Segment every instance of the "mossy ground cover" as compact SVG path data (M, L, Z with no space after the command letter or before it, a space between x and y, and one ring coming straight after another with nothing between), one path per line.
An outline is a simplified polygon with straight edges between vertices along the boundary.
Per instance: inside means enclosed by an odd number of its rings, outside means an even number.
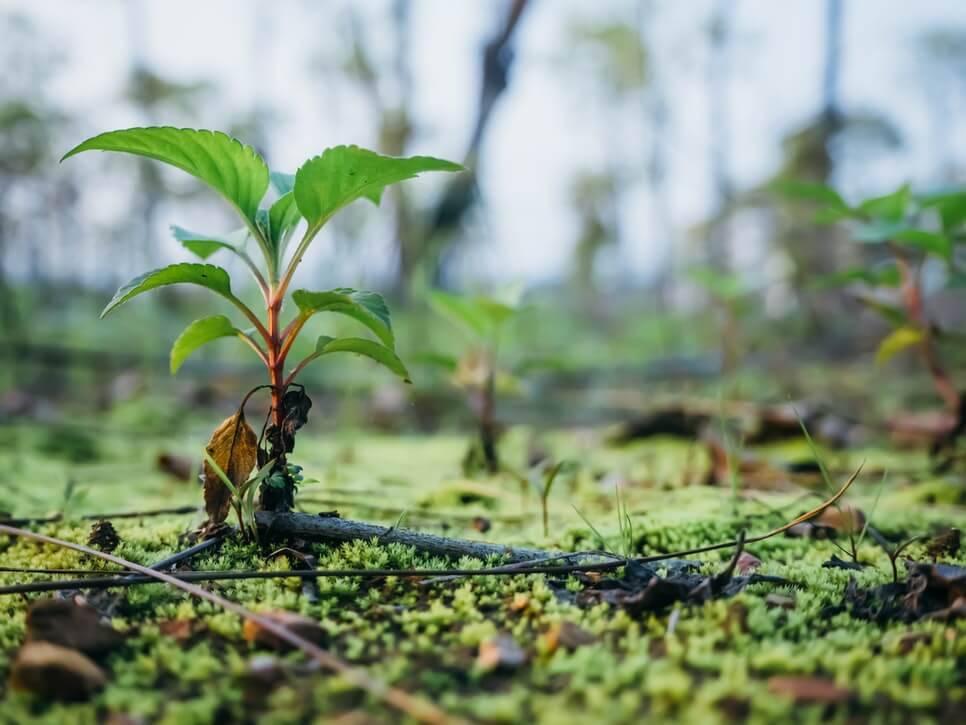
M304 596L297 578L211 583L211 589L256 611L287 609L315 618L327 632L332 653L466 718L495 722L660 721L716 722L748 717L757 721L957 721L966 706L966 625L961 621L878 625L827 609L840 603L850 576L866 587L892 580L886 554L866 536L859 550L863 571L821 568L836 550L829 541L779 537L749 547L763 563L758 572L799 582L795 590L755 584L732 598L635 617L606 605L578 608L546 576L467 578L426 586L411 578L319 579L317 600ZM459 471L466 440L459 435L391 436L347 432L314 439L310 430L300 437L296 457L315 482L299 491L305 511L338 510L344 516L392 524L406 511L405 525L447 535L555 549L592 549L601 545L574 507L593 524L611 550L650 554L726 540L742 529L762 533L811 506L802 491L824 488L813 478L772 490L705 486L700 482L707 463L703 450L686 443L658 439L613 449L595 429L543 433L539 442L554 458L577 461L577 470L563 476L551 494L549 537L543 535L538 497L510 475L466 480ZM106 659L111 683L87 704L54 704L3 686L0 721L99 722L114 714L164 723L239 722L300 723L338 718L395 720L397 716L338 679L307 666L298 654L272 654L243 639L241 620L159 584L121 590L113 624L130 633L125 645ZM129 435L134 428L116 419L79 422L77 440L68 445L45 427L23 425L3 428L0 467L7 507L19 515L43 514L60 506L68 480L74 482L70 512L80 514L201 503L198 485L174 481L153 468L159 451L196 455L205 432L188 422L176 436ZM929 475L926 457L872 448L827 456L837 483L865 459L866 472L847 496L886 537L912 536L966 523L961 477ZM185 546L179 537L203 518L192 514L113 521L122 541L116 554L149 564ZM321 568L444 568L455 564L373 541L311 546ZM1 543L3 566L99 568L83 555L22 541ZM195 569L285 568L293 565L283 557L266 562L267 549L233 540L216 553L191 562ZM841 702L798 703L774 689L774 678L789 675L821 676L851 693ZM0 669L4 678L24 634L24 619L32 595L0 598ZM501 633L510 635L527 657L519 667L488 669L478 658L479 646ZM555 643L554 628L565 621L577 625L595 638L572 649ZM75 541L86 541L91 523L74 520L41 527L41 531ZM509 432L503 454L509 462L523 461L532 433L516 428ZM773 463L809 457L807 448L799 444L754 451ZM253 673L253 661L268 655L279 659L281 676L267 681ZM694 556L708 573L720 570L731 551ZM631 533L617 522L617 488L633 523ZM790 609L765 599L774 591L794 601ZM24 581L27 574L0 574L2 584ZM492 527L482 534L476 516L487 518ZM458 566L483 566L485 562L464 560ZM563 586L576 591L581 585L573 578ZM966 564L962 551L949 562Z

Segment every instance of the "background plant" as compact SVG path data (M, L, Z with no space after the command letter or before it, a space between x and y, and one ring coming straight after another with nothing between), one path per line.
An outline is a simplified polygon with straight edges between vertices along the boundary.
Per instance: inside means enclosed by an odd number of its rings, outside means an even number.
M223 337L236 337L255 352L267 371L271 396L270 422L257 443L268 442L268 449L257 452L258 466L276 461L267 477L280 485L262 487L261 507L274 510L292 507L295 486L284 459L293 448L295 432L304 424L311 402L300 387L292 388L293 380L306 365L324 355L348 351L369 357L408 381L408 372L394 350L395 344L388 307L379 294L345 287L318 292L299 288L290 294L296 313L286 322L282 321L283 306L295 273L309 247L325 224L341 209L361 197L378 204L385 187L429 171L458 171L461 165L430 157L392 158L353 146L335 146L306 161L294 175L272 172L256 150L218 131L152 127L112 131L90 138L67 152L64 159L88 150L116 151L169 163L204 182L227 201L243 224L238 230L222 235L193 233L176 226L173 233L185 248L204 260L217 253L229 253L243 260L261 294L264 310L262 318L235 294L227 270L209 263L180 263L149 271L121 287L102 312L102 317L142 292L173 284L200 285L229 301L252 327L240 330L225 314L197 319L186 328L171 348L171 370L174 374L189 355L204 344ZM349 316L367 328L377 338L319 336L313 352L288 370L286 360L294 342L309 319L319 312L333 312ZM253 466L240 466L235 473L232 461L240 438L254 437L241 409L218 428L229 427L228 460L218 463L238 489L247 480ZM213 471L206 477L214 488L224 484ZM255 259L245 248L254 243Z

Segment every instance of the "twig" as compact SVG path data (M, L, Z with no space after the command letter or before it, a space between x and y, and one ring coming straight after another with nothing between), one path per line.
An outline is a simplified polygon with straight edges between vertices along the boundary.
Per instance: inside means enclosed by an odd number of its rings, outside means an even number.
M183 581L291 578L417 576L451 577L458 576L516 576L536 574L563 574L592 571L608 571L620 568L632 560L605 553L592 555L613 557L609 561L555 566L542 565L538 562L573 557L581 554L522 549L512 549L491 544L439 537L400 529L392 532L392 538L406 534L406 543L439 554L440 541L444 541L449 556L466 555L459 548L469 546L478 551L482 546L485 550L519 555L524 551L530 558L487 569L451 569L447 570L425 569L343 569L321 570L186 572L165 575L167 579ZM817 516L842 497L860 473L861 466L831 498L817 507L782 526L755 537L745 538L743 530L735 540L695 548L633 559L643 564L684 557L719 549L737 547L738 551L729 564L727 572L733 571L738 555L745 544L759 542L782 533L794 526ZM126 578L108 577L68 581L41 582L15 585L0 588L0 595L55 590L70 588L107 588L151 582L150 578L143 581L131 576ZM384 527L339 519L330 519L365 530L376 529L376 537L387 534ZM433 544L433 549L424 548L427 541ZM339 529L338 533L345 535L345 529ZM294 514L275 515L290 517ZM319 521L331 521L321 517ZM9 527L0 527L0 532Z
M255 613L236 603L173 576L85 546L6 525L0 524L0 534L28 539L69 549L116 564L139 574L170 585L198 598L206 600L256 624L261 628L308 655L323 667L340 675L348 682L421 722L434 724L454 722L452 718L433 704L414 697L373 678L361 669L349 665L271 618Z

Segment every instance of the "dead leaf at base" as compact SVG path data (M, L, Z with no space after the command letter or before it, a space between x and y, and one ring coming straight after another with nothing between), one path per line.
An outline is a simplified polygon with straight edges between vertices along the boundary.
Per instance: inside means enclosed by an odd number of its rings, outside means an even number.
M789 698L798 704L840 704L848 702L853 696L852 691L838 686L830 679L814 676L775 676L768 679L768 688L771 693Z
M103 670L87 657L78 651L46 642L29 642L20 649L12 666L10 684L15 689L27 691L44 698L70 702L84 701L107 684L107 678Z
M236 488L245 483L256 464L257 454L257 437L246 421L243 413L240 411L222 422L214 431L206 447L207 452ZM218 524L226 520L229 512L232 494L212 467L206 461L203 470L205 507L210 522Z
M328 640L328 634L319 624L316 620L296 613L283 610L266 612L261 615L274 621L284 626L295 634L319 646L325 646ZM291 645L263 627L253 620L246 620L243 626L243 636L248 642L279 652L287 652L293 649Z
M27 633L26 643L45 642L71 649L75 649L89 656L98 657L119 647L125 642L125 635L102 621L98 612L93 608L85 604L78 604L71 600L46 598L37 600L29 607L26 618Z
M511 635L502 633L480 643L476 664L483 670L488 672L498 670L514 670L524 665L527 658L526 652L519 646Z

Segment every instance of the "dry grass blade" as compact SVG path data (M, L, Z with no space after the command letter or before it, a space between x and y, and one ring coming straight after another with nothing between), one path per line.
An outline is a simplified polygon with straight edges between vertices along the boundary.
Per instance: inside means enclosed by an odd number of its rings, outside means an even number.
M353 667L271 619L253 612L238 604L195 585L180 580L167 574L82 545L6 525L0 524L0 533L66 548L113 563L135 572L168 584L198 598L203 599L254 623L309 656L323 667L338 674L347 681L420 722L434 724L458 722L434 705L412 696L373 678L360 669Z

